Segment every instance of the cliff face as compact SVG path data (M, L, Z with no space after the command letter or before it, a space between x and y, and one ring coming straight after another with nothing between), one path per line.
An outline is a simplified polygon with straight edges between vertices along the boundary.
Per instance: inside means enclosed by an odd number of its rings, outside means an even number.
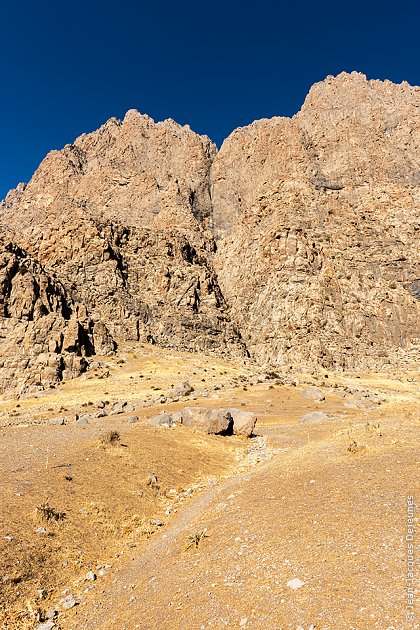
M416 355L416 344L420 334L419 309L415 288L420 276L419 236L420 172L420 88L368 80L362 75L354 74L330 78L312 88L301 111L292 119L277 118L258 121L234 132L224 143L214 162L211 173L213 206L217 240L216 268L221 288L238 319L238 323L250 353L258 359L279 364L320 364L326 367L377 368L400 358Z
M84 306L73 302L58 279L49 274L41 264L3 235L0 239L0 336L1 344L0 367L0 391L10 390L19 392L32 391L81 374L87 367L86 357L96 352L104 354L114 351L115 345L102 321L92 322Z
M277 365L296 364L373 368L414 356L419 335L419 305L420 89L370 80L356 73L340 75L313 86L301 111L293 119L277 118L258 121L231 134L218 153L209 139L171 121L156 123L132 109L121 122L111 118L102 128L47 156L28 185L11 191L0 207L0 271L5 279L0 286L2 343L2 360L17 352L23 361L0 368L0 386L25 391L30 385L19 375L28 355L42 357L47 348L61 365L63 350L73 356L110 351L119 340L137 339L174 347L251 356ZM80 338L75 346L49 346L40 331L52 319L60 337L80 326ZM9 275L22 258L30 261L29 273ZM51 382L51 372L43 372L31 386L42 387ZM50 286L48 293L40 293L36 286ZM61 379L62 366L53 378Z
M0 210L0 224L14 242L58 280L72 303L82 305L93 327L104 325L114 341L139 340L192 350L227 352L235 356L246 354L239 332L231 320L228 307L220 290L212 261L213 239L210 228L212 210L209 189L209 171L216 149L210 141L171 121L156 124L148 117L131 110L122 122L112 119L97 131L81 137L61 151L53 151L45 158L29 184L9 193ZM41 387L49 383L47 378L39 381ZM7 344L17 347L12 338Z

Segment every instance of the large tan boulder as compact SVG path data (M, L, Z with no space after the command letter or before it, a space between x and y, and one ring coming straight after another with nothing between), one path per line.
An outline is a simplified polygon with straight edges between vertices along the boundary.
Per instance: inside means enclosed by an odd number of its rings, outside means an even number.
M257 416L252 412L248 412L240 409L234 408L230 408L229 411L233 420L233 434L248 437L252 437L257 421Z
M233 421L229 410L223 409L214 410L197 407L188 407L181 410L182 424L185 426L208 434L225 435L231 435L233 431Z

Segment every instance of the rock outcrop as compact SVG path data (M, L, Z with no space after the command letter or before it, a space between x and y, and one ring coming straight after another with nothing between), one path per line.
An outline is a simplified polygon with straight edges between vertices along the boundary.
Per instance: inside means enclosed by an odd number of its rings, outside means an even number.
M87 367L86 357L96 352L103 354L112 352L115 346L102 321L93 322L88 316L84 306L75 304L69 297L61 283L53 276L49 275L40 263L6 237L0 237L0 337L1 343L0 366L0 391L13 391L19 393L34 392L65 379L80 375Z
M217 244L215 266L221 288L235 315L248 350L258 361L281 365L321 365L327 368L376 368L417 356L420 331L419 304L416 300L416 288L420 274L419 237L420 172L420 88L377 81L367 81L363 74L344 74L313 86L302 109L293 119L279 118L258 121L231 134L216 157L211 171L213 212Z
M300 112L293 118L261 120L233 132L218 152L210 140L170 120L159 123L131 109L122 122L113 118L96 131L47 156L28 185L22 184L0 204L1 307L0 324L2 339L0 389L23 391L81 372L80 359L92 353L107 353L122 340L139 340L177 348L252 357L262 364L314 366L342 369L383 367L418 357L420 276L419 235L420 175L420 88L368 80L362 74L344 74L313 86ZM23 259L28 262L25 274L17 271Z

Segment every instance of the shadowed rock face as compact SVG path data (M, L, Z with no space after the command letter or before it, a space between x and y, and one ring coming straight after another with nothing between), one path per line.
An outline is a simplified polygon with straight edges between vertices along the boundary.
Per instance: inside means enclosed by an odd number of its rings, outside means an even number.
M4 238L0 238L0 336L1 344L0 367L0 391L7 390L23 393L36 391L61 380L79 375L86 369L87 365L85 357L96 352L105 353L114 351L114 345L105 326L101 321L93 322L87 315L85 307L74 303L58 280L47 273L41 264L12 242Z
M0 206L0 230L9 235L0 244L3 302L0 316L4 357L14 353L16 332L23 325L27 341L20 346L21 363L9 367L0 388L14 386L33 347L45 349L38 323L53 319L60 336L69 329L83 337L66 349L72 357L110 349L121 340L139 340L192 350L224 352L237 357L249 353L259 361L280 365L299 364L341 368L374 368L414 357L419 333L419 247L420 159L419 88L367 80L362 74L340 75L313 86L301 111L293 119L273 118L234 131L218 153L211 141L170 120L158 123L132 109L122 122L112 119L96 131L47 156L28 185L19 185ZM33 262L29 275L15 272L10 282L10 270L21 256ZM39 294L37 286L51 286ZM10 240L15 251L5 249Z

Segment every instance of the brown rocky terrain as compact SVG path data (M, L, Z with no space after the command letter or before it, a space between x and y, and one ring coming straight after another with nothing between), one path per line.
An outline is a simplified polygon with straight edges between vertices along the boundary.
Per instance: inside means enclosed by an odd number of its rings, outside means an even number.
M235 314L246 345L252 356L279 364L320 364L332 368L381 367L405 358L409 361L418 357L419 307L414 291L420 275L419 223L420 141L420 88L377 81L367 81L365 75L344 73L313 86L301 110L293 119L279 118L258 121L234 132L224 143L214 162L211 173L214 222L217 233L217 252L215 263L220 285Z
M0 627L5 630L136 629L233 628L311 630L414 630L418 625L406 621L407 604L406 565L407 496L418 495L416 435L418 431L419 370L374 374L341 372L274 374L257 368L248 360L230 360L193 353L169 351L135 342L119 348L118 355L100 357L86 374L18 401L0 397L0 456L2 476L2 498L0 512ZM203 417L197 414L197 422L157 428L154 418L178 415L195 408L219 411L233 406L258 418L253 437L210 435L200 429Z
M279 118L257 121L232 133L218 152L210 140L170 120L159 123L131 109L122 122L113 118L96 131L47 156L28 185L10 192L0 208L0 227L10 240L61 286L74 317L90 338L88 353L78 340L78 354L91 354L127 340L147 341L168 347L252 357L261 364L381 369L418 358L419 320L419 205L420 88L365 79L364 75L343 73L313 86L300 112L293 119ZM28 379L22 372L27 354L22 345L22 334L15 334L29 317L23 312L13 316L19 325L7 321L11 317L6 309L0 319L8 355L23 356L23 361L9 360L2 366L1 387L23 394L29 385L42 388L59 378L60 343L53 357L45 357L45 343L32 344L31 352L39 358L38 376ZM29 277L14 278L13 295L27 301ZM68 325L56 320L55 327L63 333ZM49 326L42 310L41 327Z
M261 120L233 132L218 151L211 141L170 120L158 123L133 110L46 157L30 182L11 191L0 205L0 459L2 498L0 508L0 622L2 630L165 629L418 630L418 618L408 619L407 499L418 496L419 321L420 88L343 73L313 86L300 112L292 118Z

